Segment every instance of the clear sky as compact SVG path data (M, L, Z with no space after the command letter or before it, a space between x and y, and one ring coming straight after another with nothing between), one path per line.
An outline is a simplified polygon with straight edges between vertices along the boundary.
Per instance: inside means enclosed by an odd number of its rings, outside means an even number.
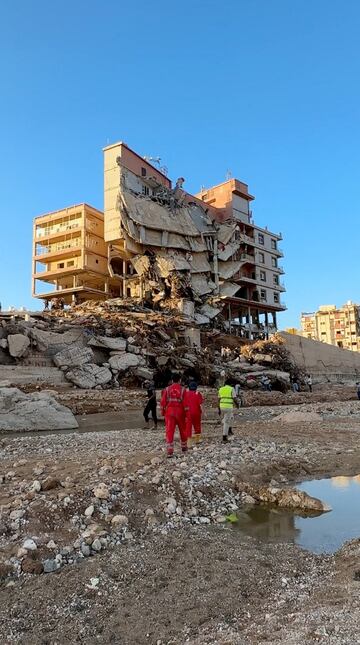
M0 9L0 173L1 253L0 298L3 306L35 306L30 294L32 218L38 214L83 201L103 208L102 146L122 139L141 154L160 156L172 178L184 175L189 193L225 180L227 171L249 184L250 192L256 196L252 211L258 224L283 233L287 312L279 316L280 326L297 325L300 312L313 310L321 303L343 304L348 299L360 301L358 274L360 192L359 188L360 158L360 50L359 46L360 8L359 0L198 0L166 1L72 0L3 0Z

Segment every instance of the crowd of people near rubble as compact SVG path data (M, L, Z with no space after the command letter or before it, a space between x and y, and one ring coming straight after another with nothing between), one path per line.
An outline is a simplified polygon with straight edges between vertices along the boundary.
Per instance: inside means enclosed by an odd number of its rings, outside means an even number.
M168 385L162 392L160 403L161 413L165 421L165 436L168 459L174 456L174 441L176 428L179 432L181 450L184 454L191 447L200 443L202 435L202 416L204 397L198 389L198 383L194 380L182 379L179 373L172 375ZM222 373L222 383L218 389L218 410L222 428L222 442L226 444L233 433L233 427L235 410L243 405L242 393L240 384ZM147 391L147 400L143 413L146 424L144 428L149 428L150 416L155 430L158 426L156 387L149 380L145 384ZM265 374L261 379L262 390L271 392L271 381ZM291 379L291 385L293 392L300 392L298 379ZM312 378L309 373L305 379L305 384L312 393ZM360 399L360 383L357 393Z
M181 450L184 454L192 446L200 443L202 432L202 409L204 401L203 395L199 392L197 383L193 380L187 383L182 382L180 374L173 374L169 384L162 392L160 403L161 412L165 422L165 431L167 454L170 459L174 454L174 444L175 430L179 430ZM242 398L240 385L227 378L218 390L218 410L222 425L222 439L224 443L228 442L228 437L233 434L232 428L234 410L242 406ZM148 428L151 416L154 428L158 427L156 389L153 383L147 382L147 402L143 412L146 424Z

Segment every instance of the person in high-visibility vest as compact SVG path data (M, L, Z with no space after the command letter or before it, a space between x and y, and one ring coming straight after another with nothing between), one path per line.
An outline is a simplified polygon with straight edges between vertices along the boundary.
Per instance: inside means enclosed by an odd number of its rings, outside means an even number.
M224 386L220 387L218 391L219 404L218 405L219 414L222 420L222 426L223 434L222 439L224 443L228 441L229 430L233 434L231 429L233 421L233 412L237 405L237 400L236 391L229 379L227 379Z
M192 442L192 429L194 429L194 443L197 444L201 441L201 423L203 398L202 394L197 391L197 383L194 381L190 381L188 390L186 391L184 399L186 412L186 426L188 441L188 446L191 446Z
M185 405L184 401L185 393L185 389L180 383L180 375L174 374L172 378L172 383L163 391L161 401L161 407L162 413L165 418L166 435L167 453L168 457L172 457L174 452L174 435L177 426L179 429L182 453L187 451L187 437L185 415Z

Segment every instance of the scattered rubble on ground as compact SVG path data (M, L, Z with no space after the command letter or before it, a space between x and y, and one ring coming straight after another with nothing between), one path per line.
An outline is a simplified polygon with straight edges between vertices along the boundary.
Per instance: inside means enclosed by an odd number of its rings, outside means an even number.
M77 387L85 389L107 389L140 384L151 378L159 387L167 383L172 371L179 370L185 377L194 377L203 385L214 385L227 375L237 381L246 389L260 389L262 376L267 376L274 389L288 391L291 376L297 372L281 337L275 334L271 341L259 341L253 345L254 351L244 344L244 340L230 335L221 329L221 324L215 317L206 325L199 326L193 318L169 309L156 311L135 302L114 299L103 302L87 302L67 310L54 310L27 321L2 321L0 336L4 345L3 353L6 358L5 362L12 362L17 365L33 365L56 366L62 371L67 381Z

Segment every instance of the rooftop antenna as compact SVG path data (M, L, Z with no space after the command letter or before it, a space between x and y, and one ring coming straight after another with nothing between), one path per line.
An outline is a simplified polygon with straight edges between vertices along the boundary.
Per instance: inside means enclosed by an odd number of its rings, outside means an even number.
M229 168L226 172L226 177L225 175L226 181L227 181L231 179L232 177L232 173L230 169Z
M144 160L153 165L156 165L161 173L165 175L169 174L168 173L168 169L165 165L161 167L160 161L161 163L161 159L160 157L148 156L143 156Z

